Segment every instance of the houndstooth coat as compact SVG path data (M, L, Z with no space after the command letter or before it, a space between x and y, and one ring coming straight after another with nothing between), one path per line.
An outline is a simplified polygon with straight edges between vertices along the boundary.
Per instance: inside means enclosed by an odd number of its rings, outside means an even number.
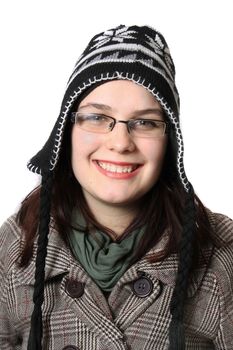
M177 266L177 258L175 254L161 262L151 264L143 258L128 269L113 289L108 299L104 296L99 288L75 259L54 228L50 227L50 232L46 268L45 300L43 306L43 350L50 350L159 350L168 349L168 334L170 319L169 305L174 287ZM224 215L209 212L210 217L216 236L220 242L228 242L224 248L206 249L206 254L211 257L209 264L204 265L193 273L189 287L185 310L185 319L186 349L199 350L210 349L233 350L233 242L233 221ZM25 268L18 268L17 259L20 253L21 232L15 220L15 216L11 216L3 225L0 230L0 350L26 350L30 324L30 316L33 309L32 300L35 266L35 251L33 261ZM148 253L162 248L165 243L165 235L161 242Z

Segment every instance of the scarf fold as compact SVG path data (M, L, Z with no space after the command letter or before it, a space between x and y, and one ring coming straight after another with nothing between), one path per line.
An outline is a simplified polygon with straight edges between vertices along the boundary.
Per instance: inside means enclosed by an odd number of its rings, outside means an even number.
M108 234L96 229L91 231L90 233L86 233L73 229L69 236L70 245L74 255L89 275L103 291L110 292L114 286L130 265L130 262L134 253L146 228L142 227L133 231L127 235L122 240L114 242ZM79 213L75 212L73 216L73 226L76 227L75 223L82 226L87 226L84 219Z

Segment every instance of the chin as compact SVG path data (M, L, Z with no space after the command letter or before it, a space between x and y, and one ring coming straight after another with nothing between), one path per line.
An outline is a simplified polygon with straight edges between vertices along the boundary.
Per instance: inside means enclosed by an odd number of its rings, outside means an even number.
M108 196L102 197L96 198L96 199L109 205L122 206L131 206L136 204L141 197L142 196L130 196L130 197L115 195L110 195Z
M103 198L101 201L107 204L112 205L120 206L121 205L125 206L126 205L131 205L129 204L135 203L135 201L131 199L132 200L128 199L118 198L114 198L110 197L112 198Z

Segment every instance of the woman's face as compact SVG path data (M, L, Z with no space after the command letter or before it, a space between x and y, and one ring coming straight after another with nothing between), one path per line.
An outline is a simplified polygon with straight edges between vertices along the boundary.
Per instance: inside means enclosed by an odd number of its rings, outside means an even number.
M128 133L126 124L122 123L117 123L112 131L108 133L102 134L85 131L74 125L72 131L72 166L74 174L81 186L85 197L90 207L97 204L106 204L116 206L135 206L139 199L150 190L159 178L165 154L167 142L167 135L157 138L134 137ZM162 110L159 104L152 95L143 87L129 81L121 80L115 80L103 84L99 86L92 91L82 100L78 108L78 112L93 112L102 114L113 117L118 120L126 120L135 118L137 110L137 118L142 118L163 120ZM142 112L140 116L138 111L146 109L156 109L148 114Z

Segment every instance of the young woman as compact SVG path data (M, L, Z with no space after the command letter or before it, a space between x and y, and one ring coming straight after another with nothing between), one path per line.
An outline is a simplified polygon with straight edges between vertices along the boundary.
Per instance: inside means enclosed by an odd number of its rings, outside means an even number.
M58 119L45 145L28 163L29 170L42 175L42 184L26 197L18 213L7 220L0 230L0 266L1 278L0 301L0 349L99 350L127 350L233 349L233 245L232 241L233 223L227 216L214 213L204 207L186 176L183 164L183 144L179 121L179 98L175 83L175 69L166 41L160 33L149 27L127 26L122 25L94 36L77 62L68 83Z

